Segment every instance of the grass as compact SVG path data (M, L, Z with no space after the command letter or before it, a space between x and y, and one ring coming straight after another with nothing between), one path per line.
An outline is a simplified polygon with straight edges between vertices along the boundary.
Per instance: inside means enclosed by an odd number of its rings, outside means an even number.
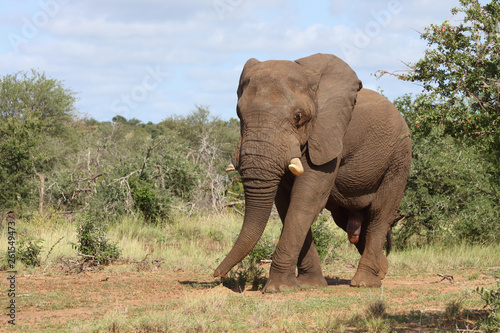
M122 252L122 259L130 261L142 261L145 257L160 259L171 269L213 269L214 263L219 262L230 249L241 228L242 217L232 214L207 214L188 217L182 216L174 216L172 224L156 225L150 224L137 217L127 216L110 224L107 235L110 240L117 243ZM389 274L396 275L418 274L423 271L440 273L457 269L469 269L470 280L479 279L479 273L474 271L473 267L500 267L500 244L483 246L471 245L464 242L453 245L442 245L436 244L422 248L407 249L403 251L393 250L389 257L390 267ZM19 238L26 234L43 240L41 256L42 264L47 265L61 257L70 258L75 256L75 251L71 244L76 242L76 225L61 218L35 216L31 221L19 220L15 222ZM359 255L354 247L347 240L345 234L330 221L329 227L334 231L333 243L339 244L337 248L333 248L323 263L325 274L332 277L341 272L354 270L359 259ZM268 224L263 236L267 240L272 240L268 246L273 246L281 231L281 222L272 219ZM0 234L0 253L7 249L7 229L3 228Z
M391 271L398 271L402 272L409 271L419 271L423 270L428 271L440 271L450 269L456 269L460 268L464 269L477 267L494 266L499 266L500 262L500 244L481 246L468 244L464 241L453 245L434 244L423 248L418 248L401 251L394 251L390 256Z
M257 293L235 293L220 285L218 281L206 280L231 248L240 230L242 217L231 214L206 214L208 215L175 216L171 224L153 225L131 215L110 223L106 236L122 250L119 264L101 267L97 280L91 280L93 275L60 273L64 266L59 259L76 260L77 254L71 244L76 241L76 224L58 217L36 216L29 220L16 220L18 236L28 235L42 239L41 267L29 268L17 262L17 271L29 277L21 284L26 291L18 301L21 308L37 311L56 311L87 308L94 314L89 318L76 319L66 324L57 321L39 320L36 325L23 325L17 331L120 332L224 332L230 331L309 332L381 332L404 331L409 328L422 327L431 330L445 330L458 327L474 327L485 313L476 311L484 305L472 290L487 277L491 280L500 274L500 245L479 246L460 243L450 246L435 244L425 247L392 252L389 258L390 265L388 279L397 278L403 281L407 278L439 280L437 273L464 276L463 288L442 292L441 288L447 281L436 284L405 285L388 288L366 289L350 288L346 285L317 289L309 289L264 295ZM330 220L327 225L334 231L332 243L339 245L329 252L323 263L324 275L333 278L348 279L353 275L359 259L356 249L349 243L345 234ZM281 222L274 220L269 223L263 237L272 245L280 236ZM164 275L185 271L190 281L178 281L164 280ZM3 259L8 245L6 228L0 232L0 255ZM39 276L48 284L46 289L29 276ZM0 297L0 305L8 301L4 292ZM86 283L83 290L75 293L74 288ZM161 297L154 302L151 297Z

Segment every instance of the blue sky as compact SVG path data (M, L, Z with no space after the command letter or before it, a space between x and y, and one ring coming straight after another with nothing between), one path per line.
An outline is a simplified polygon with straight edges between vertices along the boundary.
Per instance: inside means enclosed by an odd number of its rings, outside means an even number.
M382 89L390 100L409 92L420 92L421 88L414 84L402 82L386 76L377 81L372 74L379 70L405 70L404 62L413 62L422 57L426 44L421 40L417 31L423 31L424 26L452 18L449 8L459 6L459 0L378 0L362 1L326 0L189 0L34 0L13 1L7 0L0 4L0 76L33 68L63 82L65 86L76 92L78 97L77 108L82 114L105 122L118 114L128 118L136 118L144 122L158 122L171 115L188 115L197 105L210 107L211 113L225 120L235 116L236 92L239 75L244 64L248 58L293 60L319 52L336 54L352 66L367 89Z

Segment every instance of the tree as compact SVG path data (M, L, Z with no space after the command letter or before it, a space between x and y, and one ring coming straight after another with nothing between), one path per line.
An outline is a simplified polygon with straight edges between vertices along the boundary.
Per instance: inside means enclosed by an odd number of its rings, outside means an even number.
M0 202L3 207L12 209L15 205L28 203L33 193L33 184L35 175L40 175L52 169L59 157L63 156L67 149L71 149L72 143L76 141L75 134L71 127L75 109L74 104L76 100L74 92L64 88L61 82L32 70L28 72L21 72L11 75L6 75L0 79L0 157Z
M395 245L401 247L426 244L433 242L450 243L460 239L476 243L497 243L500 232L500 202L498 166L494 158L484 158L490 154L473 145L470 140L445 135L443 126L437 126L425 134L418 130L412 134L413 148L412 166L400 210L401 218L394 229ZM423 113L422 106L409 94L396 99L394 103L403 115L410 128L417 129L418 121L414 115Z
M477 144L486 148L500 151L500 33L500 4L498 0L494 0L483 6L476 0L460 0L461 7L451 9L453 16L463 12L463 20L455 25L447 21L437 25L433 24L425 28L425 32L420 35L422 39L427 40L429 48L425 52L424 57L414 64L408 64L409 72L402 74L396 74L381 70L380 75L391 74L404 81L419 82L423 85L423 94L416 99L418 113L413 115L417 124L413 130L428 133L435 125L443 126L445 134L449 134L457 138L472 137Z
M185 117L170 117L158 125L166 135L178 137L176 141L184 147L186 153L185 158L199 167L203 174L200 177L200 183L198 187L197 192L194 196L197 206L218 208L223 204L225 193L231 181L224 170L230 162L231 157L235 149L239 134L239 122L233 119L229 121L224 121L210 115L209 109L205 107L197 106L195 110Z
M428 42L428 48L421 59L413 64L408 64L409 70L399 73L379 72L380 77L386 74L397 76L400 80L420 83L423 87L422 94L415 96L405 95L394 102L404 116L412 132L413 148L413 158L412 167L400 211L402 215L396 230L396 242L400 245L417 244L461 238L475 242L498 242L500 208L500 51L500 1L494 0L483 6L476 0L460 0L460 7L451 9L452 14L459 19L453 23L449 21L427 27L420 37Z

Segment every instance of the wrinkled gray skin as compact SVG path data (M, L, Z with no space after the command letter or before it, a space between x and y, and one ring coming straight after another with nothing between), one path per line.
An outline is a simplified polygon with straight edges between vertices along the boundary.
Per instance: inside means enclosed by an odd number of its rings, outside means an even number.
M214 272L214 277L223 277L251 251L263 233L274 201L283 223L283 230L274 254L265 291L308 285L317 286L328 285L321 270L319 257L312 240L311 225L323 208L330 210L336 223L348 233L349 240L356 245L361 257L357 271L351 281L352 286L378 287L387 272L388 264L383 248L387 234L396 216L408 177L411 160L411 142L406 123L392 103L374 91L363 89L360 81L349 66L333 55L317 54L294 61L272 61L260 62L253 58L247 62L241 75L238 91L237 113L241 121L241 139L232 162L241 175L244 186L246 209L242 229L231 251ZM288 168L291 158L300 158L305 172L296 177Z

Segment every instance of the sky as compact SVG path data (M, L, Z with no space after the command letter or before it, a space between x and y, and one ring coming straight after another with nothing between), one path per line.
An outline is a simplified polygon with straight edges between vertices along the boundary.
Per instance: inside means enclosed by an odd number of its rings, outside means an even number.
M439 24L446 20L457 20L450 14L450 8L459 6L459 0L378 0L356 1L333 0L37 0L4 0L0 5L0 76L34 69L62 82L64 86L75 92L78 99L76 106L81 116L109 122L115 115L157 123L173 115L186 116L199 106L208 107L213 115L225 120L236 117L236 92L241 71L248 58L263 60L293 60L317 53L329 53L337 55L352 67L366 88L382 91L391 100L407 93L418 93L423 89L416 84L403 82L389 76L378 79L372 75L379 70L398 71L407 69L405 63L413 63L422 57L427 46L418 33L431 24Z

